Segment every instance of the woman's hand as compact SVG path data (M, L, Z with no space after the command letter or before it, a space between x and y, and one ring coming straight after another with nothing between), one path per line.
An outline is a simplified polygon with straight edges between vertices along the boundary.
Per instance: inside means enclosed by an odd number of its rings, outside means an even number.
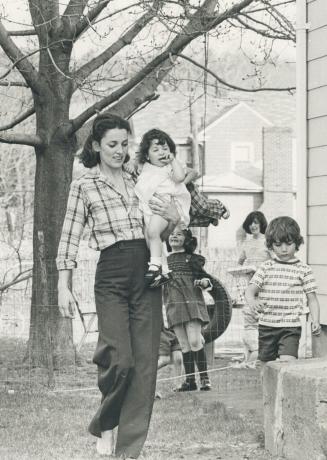
M176 226L180 222L180 217L175 204L173 201L169 201L163 198L155 193L150 201L149 200L149 205L153 213L159 215L169 222Z
M58 290L58 303L60 314L64 317L70 318L74 318L75 315L76 301L73 295L68 287L59 287Z

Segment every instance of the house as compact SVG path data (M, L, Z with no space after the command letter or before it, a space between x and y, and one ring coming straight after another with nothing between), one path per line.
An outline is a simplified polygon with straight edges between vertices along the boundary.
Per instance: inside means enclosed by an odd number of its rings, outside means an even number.
M327 0L298 0L297 5L297 22L298 26L297 37L297 104L298 108L297 117L297 149L299 153L299 172L298 183L299 195L297 216L305 233L307 260L314 270L318 284L318 295L321 308L321 321L323 329L318 345L314 351L316 355L327 355L327 208L327 47Z
M238 94L233 101L208 97L205 112L202 99L192 102L180 92L162 92L160 98L132 117L133 130L137 141L147 129L156 127L168 132L178 145L178 158L184 163L190 166L198 166L203 176L198 182L203 191L211 198L217 198L224 202L231 212L230 219L217 227L211 227L206 231L201 233L202 237L210 247L235 247L237 230L248 213L259 208L263 210L269 219L281 214L293 215L295 207L294 156L295 99L290 95L279 93L250 95ZM198 148L196 154L195 144Z

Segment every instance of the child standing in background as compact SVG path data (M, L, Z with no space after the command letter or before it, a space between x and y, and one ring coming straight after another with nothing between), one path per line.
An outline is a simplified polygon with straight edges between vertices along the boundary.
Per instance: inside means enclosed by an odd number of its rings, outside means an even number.
M259 211L250 212L242 224L244 231L252 237L245 240L242 245L239 257L238 264L243 265L244 263L249 266L253 266L255 270L261 263L270 258L270 255L266 245L265 237L265 233L267 226L267 221L263 213Z
M209 322L209 317L202 293L202 289L210 288L211 282L203 268L205 261L204 257L193 253L198 242L189 229L185 230L177 226L170 236L168 248L171 253L168 257L168 266L172 273L172 278L170 282L165 288L165 301L168 326L174 330L182 350L184 367L187 375L185 382L176 391L192 391L197 389L194 372L196 363L200 376L200 390L205 391L210 390L211 386L207 371L207 363L201 331L202 326Z
M295 253L303 242L299 227L296 221L290 217L284 216L271 220L266 232L266 241L268 249L273 250L273 258L263 263L253 276L245 293L246 300L254 315L259 314L259 360L265 362L278 359L282 361L288 361L295 360L298 356L298 351L301 328L300 316L303 312L305 294L312 319L312 332L315 336L320 334L319 314L320 309L316 293L317 288L312 269L295 257Z
M244 294L249 282L255 271L263 261L270 259L270 254L266 245L265 234L267 226L267 221L263 213L259 211L254 211L248 214L242 225L243 230L252 237L246 239L242 245L239 257L238 264L248 266L249 270L248 274L239 275L237 280L238 284L238 303L243 304L242 312L243 316L243 335L242 339L245 353L245 365L250 364L254 364L258 356L258 315L253 316L250 311L249 307L246 303ZM250 271L251 267L254 271Z
M163 198L169 201L173 198L180 216L182 225L186 228L190 222L190 218L189 214L191 202L191 198L185 184L197 177L197 173L192 170L186 175L183 167L176 158L176 145L168 134L158 129L153 129L144 134L140 145L139 162L143 166L135 187L135 191L140 203L140 207L144 214L145 228L145 234L150 252L150 256L149 268L145 276L146 284L150 287L157 287L169 281L168 271L166 266L163 267L163 244L160 236L166 228L168 224L166 220L159 215L153 213L148 204L154 194Z

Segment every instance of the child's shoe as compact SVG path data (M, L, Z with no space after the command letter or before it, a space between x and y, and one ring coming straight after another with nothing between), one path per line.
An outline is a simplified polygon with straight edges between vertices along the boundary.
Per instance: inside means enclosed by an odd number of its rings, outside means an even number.
M207 378L203 379L201 379L201 383L200 390L203 391L210 391L211 389L211 384L209 379Z
M193 391L197 390L197 386L195 381L188 381L190 382L184 381L181 386L175 389L174 388L174 392L180 392Z

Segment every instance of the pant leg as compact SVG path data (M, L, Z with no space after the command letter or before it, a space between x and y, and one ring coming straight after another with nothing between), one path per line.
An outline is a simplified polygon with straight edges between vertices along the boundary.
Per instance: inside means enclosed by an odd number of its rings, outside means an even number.
M138 265L134 272L130 293L130 326L131 344L134 360L133 375L122 405L119 422L119 426L116 447L116 455L137 458L141 451L147 436L153 405L155 393L158 357L159 351L160 333L162 325L162 317L161 288L153 289L144 289L144 273L147 267L147 256L144 261L144 271Z
M134 360L132 352L129 321L129 313L128 290L131 274L130 258L117 247L112 247L102 252L98 263L95 284L95 299L98 318L99 337L93 360L98 366L98 383L102 396L101 404L90 424L89 431L96 436L101 437L101 432L114 428L119 422L121 407L133 372Z

